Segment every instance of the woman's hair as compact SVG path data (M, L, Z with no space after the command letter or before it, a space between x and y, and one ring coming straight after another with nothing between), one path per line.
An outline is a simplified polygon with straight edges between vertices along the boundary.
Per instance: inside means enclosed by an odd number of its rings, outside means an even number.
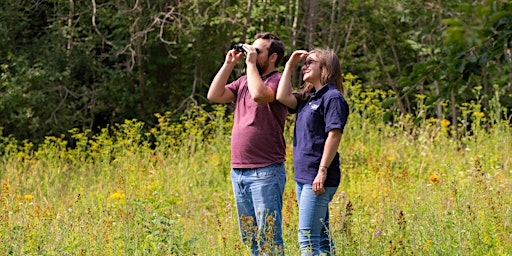
M324 85L328 83L335 83L336 87L342 94L344 93L342 72L340 63L338 57L332 50L316 49L309 52L311 56L312 55L316 56L319 62L318 61L321 72L320 82ZM303 101L309 97L309 94L314 87L312 83L306 82L304 83L303 88L299 94L299 96Z

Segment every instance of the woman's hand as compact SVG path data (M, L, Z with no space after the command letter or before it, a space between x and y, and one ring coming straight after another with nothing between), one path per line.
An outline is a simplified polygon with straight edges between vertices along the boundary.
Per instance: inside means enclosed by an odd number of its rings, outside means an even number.
M304 50L296 50L291 54L290 58L287 62L281 78L279 83L276 95L276 100L278 101L287 107L291 109L296 109L297 105L297 100L292 93L291 76L293 71L293 67L297 65L302 59L306 58L310 54Z
M286 65L290 65L292 67L296 66L301 60L306 58L309 54L307 51L303 50L297 50L293 52L290 57L286 64Z
M319 169L317 175L314 180L312 186L313 192L316 194L314 195L319 195L325 192L324 185L324 183L327 177L327 168L325 167L319 167Z

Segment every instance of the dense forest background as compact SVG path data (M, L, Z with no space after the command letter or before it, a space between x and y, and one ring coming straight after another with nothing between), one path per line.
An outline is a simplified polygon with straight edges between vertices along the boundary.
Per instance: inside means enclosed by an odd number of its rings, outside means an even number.
M38 142L50 135L61 136L73 128L96 131L128 119L140 119L149 127L157 123L154 113L163 113L177 121L194 105L211 111L211 106L205 97L211 80L224 60L225 54L234 42L250 42L257 32L268 31L278 34L285 43L288 55L295 49L329 48L336 51L341 60L344 74L355 76L362 86L360 92L380 92L381 104L387 111L379 120L392 123L394 119L408 115L417 119L434 118L439 121L448 120L453 128L453 136L460 136L459 119L466 104L472 102L486 118L489 127L501 120L511 124L512 90L512 3L508 0L489 1L455 0L323 0L319 1L297 0L250 0L244 1L222 0L116 0L110 1L44 0L3 0L0 4L0 135ZM233 79L244 71L242 63L233 74ZM299 71L295 73L294 86L300 87Z

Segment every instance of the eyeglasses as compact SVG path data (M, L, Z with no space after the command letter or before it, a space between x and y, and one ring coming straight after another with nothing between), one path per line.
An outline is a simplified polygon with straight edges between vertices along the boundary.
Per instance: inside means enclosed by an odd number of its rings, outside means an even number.
M303 67L309 67L310 65L310 64L319 62L317 61L312 59L308 59L304 62Z

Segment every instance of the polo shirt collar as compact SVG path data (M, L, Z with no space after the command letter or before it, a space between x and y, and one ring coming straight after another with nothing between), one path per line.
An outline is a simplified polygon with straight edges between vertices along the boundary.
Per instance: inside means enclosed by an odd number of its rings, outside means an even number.
M313 98L320 97L324 94L329 90L334 89L336 89L336 87L334 83L328 83L325 85L317 91L313 88L311 92L310 93L310 97Z

